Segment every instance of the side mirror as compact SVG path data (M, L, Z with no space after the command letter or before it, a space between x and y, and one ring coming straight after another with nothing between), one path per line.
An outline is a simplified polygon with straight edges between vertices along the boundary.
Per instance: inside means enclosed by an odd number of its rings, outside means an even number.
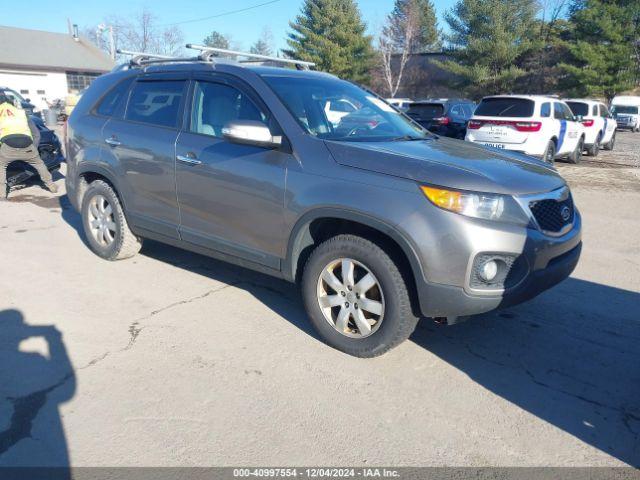
M584 118L582 115L576 115L578 116L574 116L574 121L579 122L583 122Z
M30 98L26 98L25 100L27 103L31 103L31 99Z
M249 145L271 148L279 148L282 144L282 136L272 136L268 127L263 123L259 121L241 120L228 122L222 129L222 133L225 139L235 143Z

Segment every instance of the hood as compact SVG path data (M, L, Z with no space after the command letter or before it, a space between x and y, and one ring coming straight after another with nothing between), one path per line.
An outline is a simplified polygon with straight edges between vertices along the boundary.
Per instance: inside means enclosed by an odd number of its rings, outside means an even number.
M343 165L408 179L421 183L464 190L505 194L526 194L548 192L564 186L565 182L555 169L544 162L528 156L481 146L468 142L439 137L418 141L376 142L343 142L325 141L336 162Z

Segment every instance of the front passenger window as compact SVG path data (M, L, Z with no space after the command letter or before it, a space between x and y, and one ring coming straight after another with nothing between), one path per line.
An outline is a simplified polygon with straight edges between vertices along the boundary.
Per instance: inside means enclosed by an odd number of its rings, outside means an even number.
M197 82L194 94L190 128L191 132L222 138L222 129L228 122L241 120L250 121L258 121L268 125L268 117L246 94L234 87L225 84L205 82Z

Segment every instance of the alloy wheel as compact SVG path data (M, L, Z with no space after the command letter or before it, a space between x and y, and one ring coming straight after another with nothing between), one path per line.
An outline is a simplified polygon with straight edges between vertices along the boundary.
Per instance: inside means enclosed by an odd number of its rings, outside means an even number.
M325 319L336 331L350 338L366 338L378 330L384 318L385 302L381 286L378 280L368 267L350 258L341 258L331 262L323 269L317 284L317 300Z
M87 212L88 222L92 236L97 243L104 247L108 247L114 242L117 231L117 226L113 214L113 210L107 199L102 195L96 195L91 198Z

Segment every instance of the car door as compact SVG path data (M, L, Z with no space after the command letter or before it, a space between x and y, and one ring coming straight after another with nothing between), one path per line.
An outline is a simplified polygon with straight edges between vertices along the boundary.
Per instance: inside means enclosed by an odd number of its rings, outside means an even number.
M105 142L109 145L112 161L117 165L120 179L120 188L129 219L136 227L178 239L179 214L175 188L175 144L181 119L187 81L184 74L153 74L139 77L131 88L127 105L123 117L110 120L105 126L103 131Z
M599 115L603 121L603 134L602 143L604 144L609 143L615 131L616 127L616 123L612 120L611 115L607 107L603 104L599 104Z
M222 130L230 121L249 120L263 122L268 125L274 135L281 135L279 128L267 109L250 87L239 81L223 75L209 75L194 78L191 90L188 124L179 136L176 147L176 177L177 193L181 214L180 235L185 241L262 265L278 269L284 254L286 239L284 219L284 207L286 167L290 154L278 149L232 143L224 138Z
M578 140L578 130L577 123L574 119L573 114L568 106L560 102L554 102L554 118L556 122L557 148L557 154L562 155L570 153L574 151Z

